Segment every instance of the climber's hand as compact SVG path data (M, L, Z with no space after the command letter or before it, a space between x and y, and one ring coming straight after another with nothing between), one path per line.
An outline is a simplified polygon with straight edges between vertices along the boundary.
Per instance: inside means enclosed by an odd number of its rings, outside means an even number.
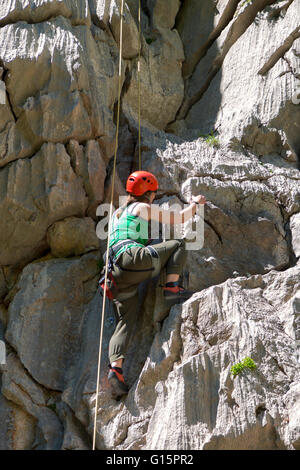
M205 196L201 195L197 195L199 196L192 196L191 201L190 199L190 203L195 202L199 204L204 204L206 203L206 199Z

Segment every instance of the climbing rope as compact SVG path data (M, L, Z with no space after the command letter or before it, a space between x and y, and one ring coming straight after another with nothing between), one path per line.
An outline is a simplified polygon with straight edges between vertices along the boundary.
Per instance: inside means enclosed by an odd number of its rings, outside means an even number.
M118 94L117 117L116 128L115 145L113 169L112 173L111 196L109 216L109 221L106 253L105 270L105 277L103 295L101 322L99 344L98 359L96 396L94 422L93 437L93 442L92 449L95 450L96 442L97 421L98 409L98 404L99 386L101 371L101 361L103 336L105 309L107 279L109 255L109 249L111 226L115 178L119 134L120 114L121 89L122 67L123 34L123 22L124 0L121 0L120 19L120 33L119 56L119 65ZM141 69L140 65L141 61L141 0L139 0L138 11L139 39L139 43L138 64L137 68L138 72L138 135L139 169L141 171L141 102L140 98L141 92L140 81L140 73Z
M141 170L141 0L139 0L138 14L139 36L139 45L138 66L138 136L139 166L139 170Z
M109 218L109 222L107 242L105 269L105 277L103 295L102 311L100 332L98 357L97 378L96 397L94 421L93 440L93 444L92 449L95 450L96 440L98 405L99 386L101 367L102 344L103 332L104 318L106 294L109 253L109 248L111 225L114 190L116 166L116 161L118 146L120 115L120 106L121 84L122 60L123 38L123 22L124 0L121 0L120 21L120 34L119 57L119 69L118 92L117 120L116 127L115 147L111 189L111 196Z

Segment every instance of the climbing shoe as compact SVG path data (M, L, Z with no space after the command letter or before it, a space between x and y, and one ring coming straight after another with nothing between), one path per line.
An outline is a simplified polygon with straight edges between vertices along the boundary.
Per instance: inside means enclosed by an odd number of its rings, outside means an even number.
M170 282L166 283L163 287L163 292L164 298L167 304L171 305L184 302L185 301L192 296L195 292L196 291L192 291L184 289L179 283L179 281L175 281L177 282Z
M111 386L112 392L112 394L114 398L118 398L128 393L129 389L125 383L122 370L121 368L115 367L110 366L108 376L108 380Z

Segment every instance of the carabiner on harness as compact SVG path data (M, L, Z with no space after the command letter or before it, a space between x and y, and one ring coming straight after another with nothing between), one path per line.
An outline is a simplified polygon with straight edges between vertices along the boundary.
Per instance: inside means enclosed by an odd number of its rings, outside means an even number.
M117 285L111 272L108 271L106 285L106 296L111 300L112 300L117 297L118 290ZM100 278L99 283L99 285L102 289L102 296L104 292L105 282L105 274Z
M108 260L108 265L107 276L106 287L105 292L106 290L106 296L111 300L112 300L117 296L118 290L116 282L112 274L113 266L114 268L113 260L113 256L111 248L109 249ZM102 295L104 294L105 280L105 266L104 266L101 273L102 275L99 281L99 285L102 289ZM106 263L106 251L103 256L103 259Z

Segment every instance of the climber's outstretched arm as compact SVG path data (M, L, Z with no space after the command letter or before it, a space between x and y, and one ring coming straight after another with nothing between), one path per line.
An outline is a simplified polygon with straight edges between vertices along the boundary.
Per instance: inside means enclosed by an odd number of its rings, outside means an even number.
M205 204L206 201L205 196L199 195L200 196L195 196L189 206L182 210L177 212L175 211L162 209L161 207L155 204L141 203L138 206L136 214L137 215L146 220L152 220L157 221L164 224L169 224L171 225L183 223L189 220L196 212L197 204Z

